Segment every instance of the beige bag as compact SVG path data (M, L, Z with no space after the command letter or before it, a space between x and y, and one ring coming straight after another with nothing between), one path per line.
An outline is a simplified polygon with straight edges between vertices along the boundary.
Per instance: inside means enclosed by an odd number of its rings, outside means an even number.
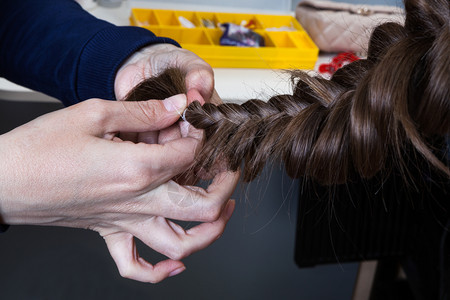
M298 5L296 9L296 17L303 27L308 33L320 50L328 52L354 52L365 56L368 46L368 42L372 31L378 25L387 22L396 22L402 24L404 23L404 10L398 7L392 6L370 5L362 5L318 0L303 0Z

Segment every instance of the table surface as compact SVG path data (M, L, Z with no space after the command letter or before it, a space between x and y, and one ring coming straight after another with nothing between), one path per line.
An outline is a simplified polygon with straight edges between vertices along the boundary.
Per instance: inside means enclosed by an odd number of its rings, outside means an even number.
M224 101L228 101L239 102L254 98L263 100L267 100L271 95L285 93L291 93L292 89L289 79L289 73L284 70L267 69L227 68L214 68L215 80L215 88ZM120 7L116 8L108 8L99 6L87 0L79 0L86 10L98 18L105 20L117 25L129 25L129 18L132 7L171 9L184 10L209 11L246 12L251 12L248 10L229 7L211 6L188 4L140 1L124 1ZM44 94L29 89L13 83L4 78L0 78L0 99L18 101L37 101L52 102L57 100ZM330 61L333 55L331 54L321 54L316 64L316 69L319 64ZM252 8L251 13L274 14L286 14L286 12L280 11L256 10Z

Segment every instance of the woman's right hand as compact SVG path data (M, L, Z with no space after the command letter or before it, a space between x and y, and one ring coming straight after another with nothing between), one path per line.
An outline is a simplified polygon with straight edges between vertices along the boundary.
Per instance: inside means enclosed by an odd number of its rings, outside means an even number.
M176 95L163 101L119 102L94 99L42 116L5 134L0 136L0 217L2 222L9 224L51 225L84 228L94 230L104 237L109 250L122 276L145 282L158 282L169 276L177 274L185 269L180 259L211 244L222 234L234 208L234 201L229 199L238 181L238 174L228 172L217 175L207 190L197 187L180 185L171 179L190 167L201 142L201 136L195 130L187 130L182 137L168 140L161 144L134 143L122 140L118 137L121 132L143 132L163 130L175 123L186 106L186 95ZM151 248L170 258L153 265L138 256L134 240L135 236ZM169 219L204 222L186 231Z

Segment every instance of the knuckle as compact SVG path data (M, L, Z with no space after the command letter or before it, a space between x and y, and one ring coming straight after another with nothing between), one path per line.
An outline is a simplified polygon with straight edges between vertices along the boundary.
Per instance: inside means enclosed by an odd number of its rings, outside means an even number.
M197 55L192 52L182 48L174 48L176 49L172 49L171 52L172 56L179 58L181 61L182 62L186 61L186 57L191 58L188 60L192 60L192 57L198 57Z
M190 255L190 252L184 246L181 242L174 245L168 249L167 254L168 257L174 260L180 260Z
M158 114L157 103L153 101L137 101L139 102L135 102L138 106L144 117L146 122L153 120Z
M161 282L161 281L165 278L160 275L153 272L151 272L146 280L148 282L154 284Z
M130 192L137 193L144 190L148 185L148 181L147 180L143 180L141 177L137 176L132 180L128 180L129 184L128 184Z
M203 64L199 64L198 68L188 74L188 77L189 81L197 83L201 83L201 84L209 86L213 84L213 71L211 67L206 65L204 67Z
M129 110L128 115L132 120L138 122L136 123L141 123L145 126L149 126L149 129L152 124L156 123L158 118L160 114L158 101L147 101L152 99L142 99L142 101L135 101L127 103L128 108Z
M129 190L131 192L139 192L148 188L148 187L151 183L151 180L147 174L146 174L141 170L136 170L132 172L128 172L128 173L125 177L124 182L126 182Z
M175 247L173 247L170 251L169 249L168 257L169 257L174 260L180 260L187 256L188 255L185 250Z
M162 281L162 279L156 278L149 278L148 282L154 284L158 283Z
M203 211L203 222L214 222L218 220L221 214L222 210L222 208L221 207L213 206Z
M119 268L119 273L121 277L129 279L133 279L134 272L133 272L131 267L129 266L131 265L129 265Z
M104 125L107 119L108 114L107 113L107 107L105 104L105 100L97 99L91 99L84 101L82 107L82 114L89 118L90 123L96 124L101 126Z
M120 169L116 175L118 179L120 177L121 187L124 192L139 192L147 188L153 182L153 178L149 172L148 168L145 167L142 162L134 158L128 160L127 165L122 164Z

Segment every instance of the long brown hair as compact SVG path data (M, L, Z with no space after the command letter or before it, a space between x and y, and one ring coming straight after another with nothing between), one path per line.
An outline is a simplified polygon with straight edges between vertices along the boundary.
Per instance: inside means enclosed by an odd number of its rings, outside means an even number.
M237 170L244 161L243 180L247 182L255 178L268 160L280 159L284 162L288 176L310 178L327 185L344 183L356 176L368 179L380 172L387 175L396 168L406 180L411 164L421 159L450 179L450 171L445 161L445 150L432 148L450 134L450 53L448 49L450 39L449 8L448 0L405 0L406 21L404 26L393 23L382 24L375 29L370 39L367 58L356 61L338 70L329 81L319 76L312 77L302 71L292 71L293 95L277 95L266 101L252 99L240 105L229 103L219 105L209 104L201 105L197 102L190 104L185 113L185 119L195 127L205 131L205 140L203 149L198 157L197 168L208 170L218 161L225 162L229 169ZM185 92L183 75L178 69L171 69L157 77L146 80L127 96L127 100L163 99L171 95Z

